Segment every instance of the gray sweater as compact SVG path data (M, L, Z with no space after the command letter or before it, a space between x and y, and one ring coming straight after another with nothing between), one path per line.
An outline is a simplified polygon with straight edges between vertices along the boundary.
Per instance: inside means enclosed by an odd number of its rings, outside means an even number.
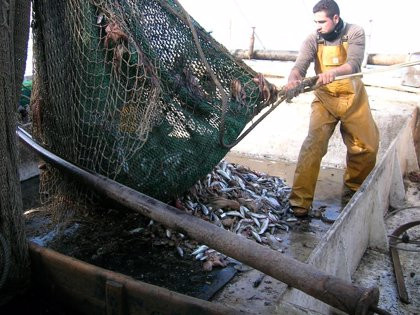
M329 42L325 41L325 45L339 45L341 41L342 36L347 35L348 39L347 63L351 65L353 73L360 72L364 56L365 44L365 34L363 28L357 25L346 23L340 36L335 41ZM293 68L297 68L302 77L305 77L308 68L311 62L315 61L317 53L317 33L315 32L310 34L303 43L299 52L297 59Z

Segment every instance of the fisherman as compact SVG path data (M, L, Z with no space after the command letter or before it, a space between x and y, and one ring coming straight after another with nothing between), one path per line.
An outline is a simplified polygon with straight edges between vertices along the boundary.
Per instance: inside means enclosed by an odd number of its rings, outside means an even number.
M294 177L292 189L289 201L295 217L306 217L311 207L322 157L326 154L329 140L338 122L341 121L340 130L344 143L347 148L347 167L344 175L343 198L349 199L358 189L375 165L379 139L379 132L371 114L366 90L360 78L354 78L334 81L337 76L360 72L364 55L365 43L365 35L362 27L344 22L340 15L339 7L334 0L321 0L313 7L314 19L317 31L309 35L303 43L296 61L290 73L285 90L290 94L296 94L311 62L314 61L316 74L318 75L317 88L314 92L315 97L313 101L308 134L301 148Z

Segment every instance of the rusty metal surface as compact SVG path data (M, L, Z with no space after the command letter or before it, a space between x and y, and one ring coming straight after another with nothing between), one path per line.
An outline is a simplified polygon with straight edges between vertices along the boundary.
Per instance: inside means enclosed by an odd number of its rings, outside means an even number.
M407 230L415 226L420 225L420 221L413 221L400 226L391 234L390 243L390 251L391 259L393 266L397 284L397 288L400 299L403 303L410 303L407 291L404 280L404 277L400 260L397 248L394 247L397 243L396 239L403 233Z
M379 290L375 288L365 288L354 285L337 277L326 274L309 265L284 255L278 252L220 228L208 222L188 214L166 204L102 176L84 170L54 155L36 143L26 134L19 130L18 134L22 141L29 145L46 161L63 171L70 174L76 179L94 189L99 193L114 200L122 205L163 224L169 228L182 233L221 252L271 276L324 302L349 314L367 314L370 306L376 306L379 299Z

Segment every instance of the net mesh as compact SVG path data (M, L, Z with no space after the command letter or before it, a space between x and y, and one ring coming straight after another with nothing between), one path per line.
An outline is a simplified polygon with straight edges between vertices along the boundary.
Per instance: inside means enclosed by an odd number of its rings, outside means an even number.
M220 132L224 132L224 141L229 144L235 140L249 121L265 106L258 86L253 80L256 73L242 62L234 59L225 48L214 40L196 21L192 21L207 62L223 90L219 88L199 54L182 8L172 1L145 0L141 1L100 1L64 0L55 1L37 0L34 4L34 34L35 80L31 106L34 137L59 156L83 168L99 173L162 201L167 201L190 188L199 179L209 173L228 151L219 141ZM51 186L57 186L57 177L49 170L43 184L46 190ZM223 95L228 95L227 103L223 103Z
M0 131L0 149L1 153L0 166L0 289L0 306L6 303L15 296L23 292L28 288L30 272L28 249L25 233L25 225L22 213L22 197L18 171L18 152L16 138L16 110L20 86L23 79L24 67L22 60L26 59L27 42L29 31L30 3L26 1L1 1L0 6Z

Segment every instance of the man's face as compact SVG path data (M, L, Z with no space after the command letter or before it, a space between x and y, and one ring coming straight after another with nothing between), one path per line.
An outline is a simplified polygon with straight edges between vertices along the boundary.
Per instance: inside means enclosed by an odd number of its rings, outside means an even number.
M339 16L334 14L333 18L331 18L327 16L325 11L319 11L314 14L314 21L316 25L316 29L318 33L323 34L327 34L334 30L335 27L339 21Z

